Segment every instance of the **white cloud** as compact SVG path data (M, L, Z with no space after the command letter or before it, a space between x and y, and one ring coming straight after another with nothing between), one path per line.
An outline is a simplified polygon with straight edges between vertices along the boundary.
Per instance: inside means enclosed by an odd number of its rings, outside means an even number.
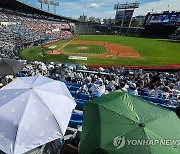
M83 9L83 6L81 4L74 2L62 2L60 6L60 7L65 10L62 11L66 10L64 11L70 11L75 10L73 11L78 11Z
M109 17L114 18L115 16L115 11L111 10L112 11L108 11L94 12L88 12L88 16L92 16L101 18L102 19L107 18L111 18Z
M98 8L99 6L99 5L95 3L92 3L86 7L91 8Z
M141 15L146 15L147 13L152 11L153 10L154 12L158 12L167 11L169 9L171 11L180 11L180 0L157 0L156 2L152 2L146 3L142 5L140 3L140 7L139 8L135 10L134 15L134 16ZM115 11L107 11L109 10L102 12L96 11L98 12L92 12L91 15L93 15L97 17L97 16L101 18L110 17L114 18L115 16ZM103 0L105 6L105 3L110 3L109 0ZM99 4L102 6L103 4ZM169 4L169 8L168 6Z
M180 0L160 0L156 2L150 2L143 5L140 5L140 7L138 10L137 8L134 14L135 16L138 15L146 15L147 13L152 11L153 10L154 12L158 12L167 11L169 9L171 11L175 11L180 10ZM169 8L168 6L169 4Z
M57 8L57 12L62 15L76 17L76 18L80 16L81 14L85 14L89 16L87 17L92 16L99 17L102 19L106 17L108 18L110 17L114 18L115 16L115 11L113 10L114 6L117 2L117 0L74 0L75 1L69 0L61 0L60 7ZM180 0L151 0L154 2L148 2L148 4L146 0L138 0L141 2L143 1L147 3L141 4L140 3L140 8L136 9L134 15L134 16L139 15L146 15L147 13L152 11L152 9L156 12L161 12L165 10L168 10L168 3L169 5L169 10L180 10ZM121 3L125 3L127 1L130 3L130 2L134 2L135 0L121 0ZM51 6L52 9L51 9L53 13L53 9ZM97 9L93 9L94 8L99 8ZM38 7L40 6L38 3Z

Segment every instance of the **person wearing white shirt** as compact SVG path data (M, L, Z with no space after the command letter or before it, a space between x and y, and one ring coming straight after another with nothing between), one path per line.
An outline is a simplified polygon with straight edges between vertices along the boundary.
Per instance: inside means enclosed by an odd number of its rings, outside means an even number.
M101 95L105 94L105 86L102 81L99 81L99 84L93 84L91 88L89 89L92 93L93 97L94 95L99 96L103 96Z
M128 93L134 95L138 95L138 92L136 88L136 84L134 83L130 83L128 90L127 88Z

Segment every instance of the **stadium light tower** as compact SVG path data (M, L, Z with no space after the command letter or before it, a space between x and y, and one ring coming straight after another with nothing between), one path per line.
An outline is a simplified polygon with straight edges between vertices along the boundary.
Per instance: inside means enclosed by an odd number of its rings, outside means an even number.
M50 1L50 4L54 6L54 12L56 15L56 7L59 6L59 2Z
M49 0L44 0L44 3L48 5L48 13L50 11L49 8L50 4Z
M55 15L56 13L56 6L59 6L59 2L55 2L54 11Z
M37 0L41 5L41 9L43 9L44 0Z

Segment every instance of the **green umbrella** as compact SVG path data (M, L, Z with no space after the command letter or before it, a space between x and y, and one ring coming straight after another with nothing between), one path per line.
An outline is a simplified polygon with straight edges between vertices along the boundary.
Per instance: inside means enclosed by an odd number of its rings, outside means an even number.
M165 109L157 106L149 102L134 96L120 91L117 91L93 100L84 104L83 127L81 136L80 149L80 154L146 154L180 154L180 121L174 112Z

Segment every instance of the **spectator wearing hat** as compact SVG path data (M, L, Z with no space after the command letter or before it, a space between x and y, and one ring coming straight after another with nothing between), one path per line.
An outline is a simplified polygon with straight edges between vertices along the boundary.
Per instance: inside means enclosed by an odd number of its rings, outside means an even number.
M92 96L96 95L97 96L103 96L101 95L105 94L105 86L102 80L101 81L100 79L98 84L96 83L97 84L94 83L89 90L91 92Z
M136 88L136 84L134 83L130 83L129 86L128 90L127 88L128 93L134 95L138 95L138 92Z

